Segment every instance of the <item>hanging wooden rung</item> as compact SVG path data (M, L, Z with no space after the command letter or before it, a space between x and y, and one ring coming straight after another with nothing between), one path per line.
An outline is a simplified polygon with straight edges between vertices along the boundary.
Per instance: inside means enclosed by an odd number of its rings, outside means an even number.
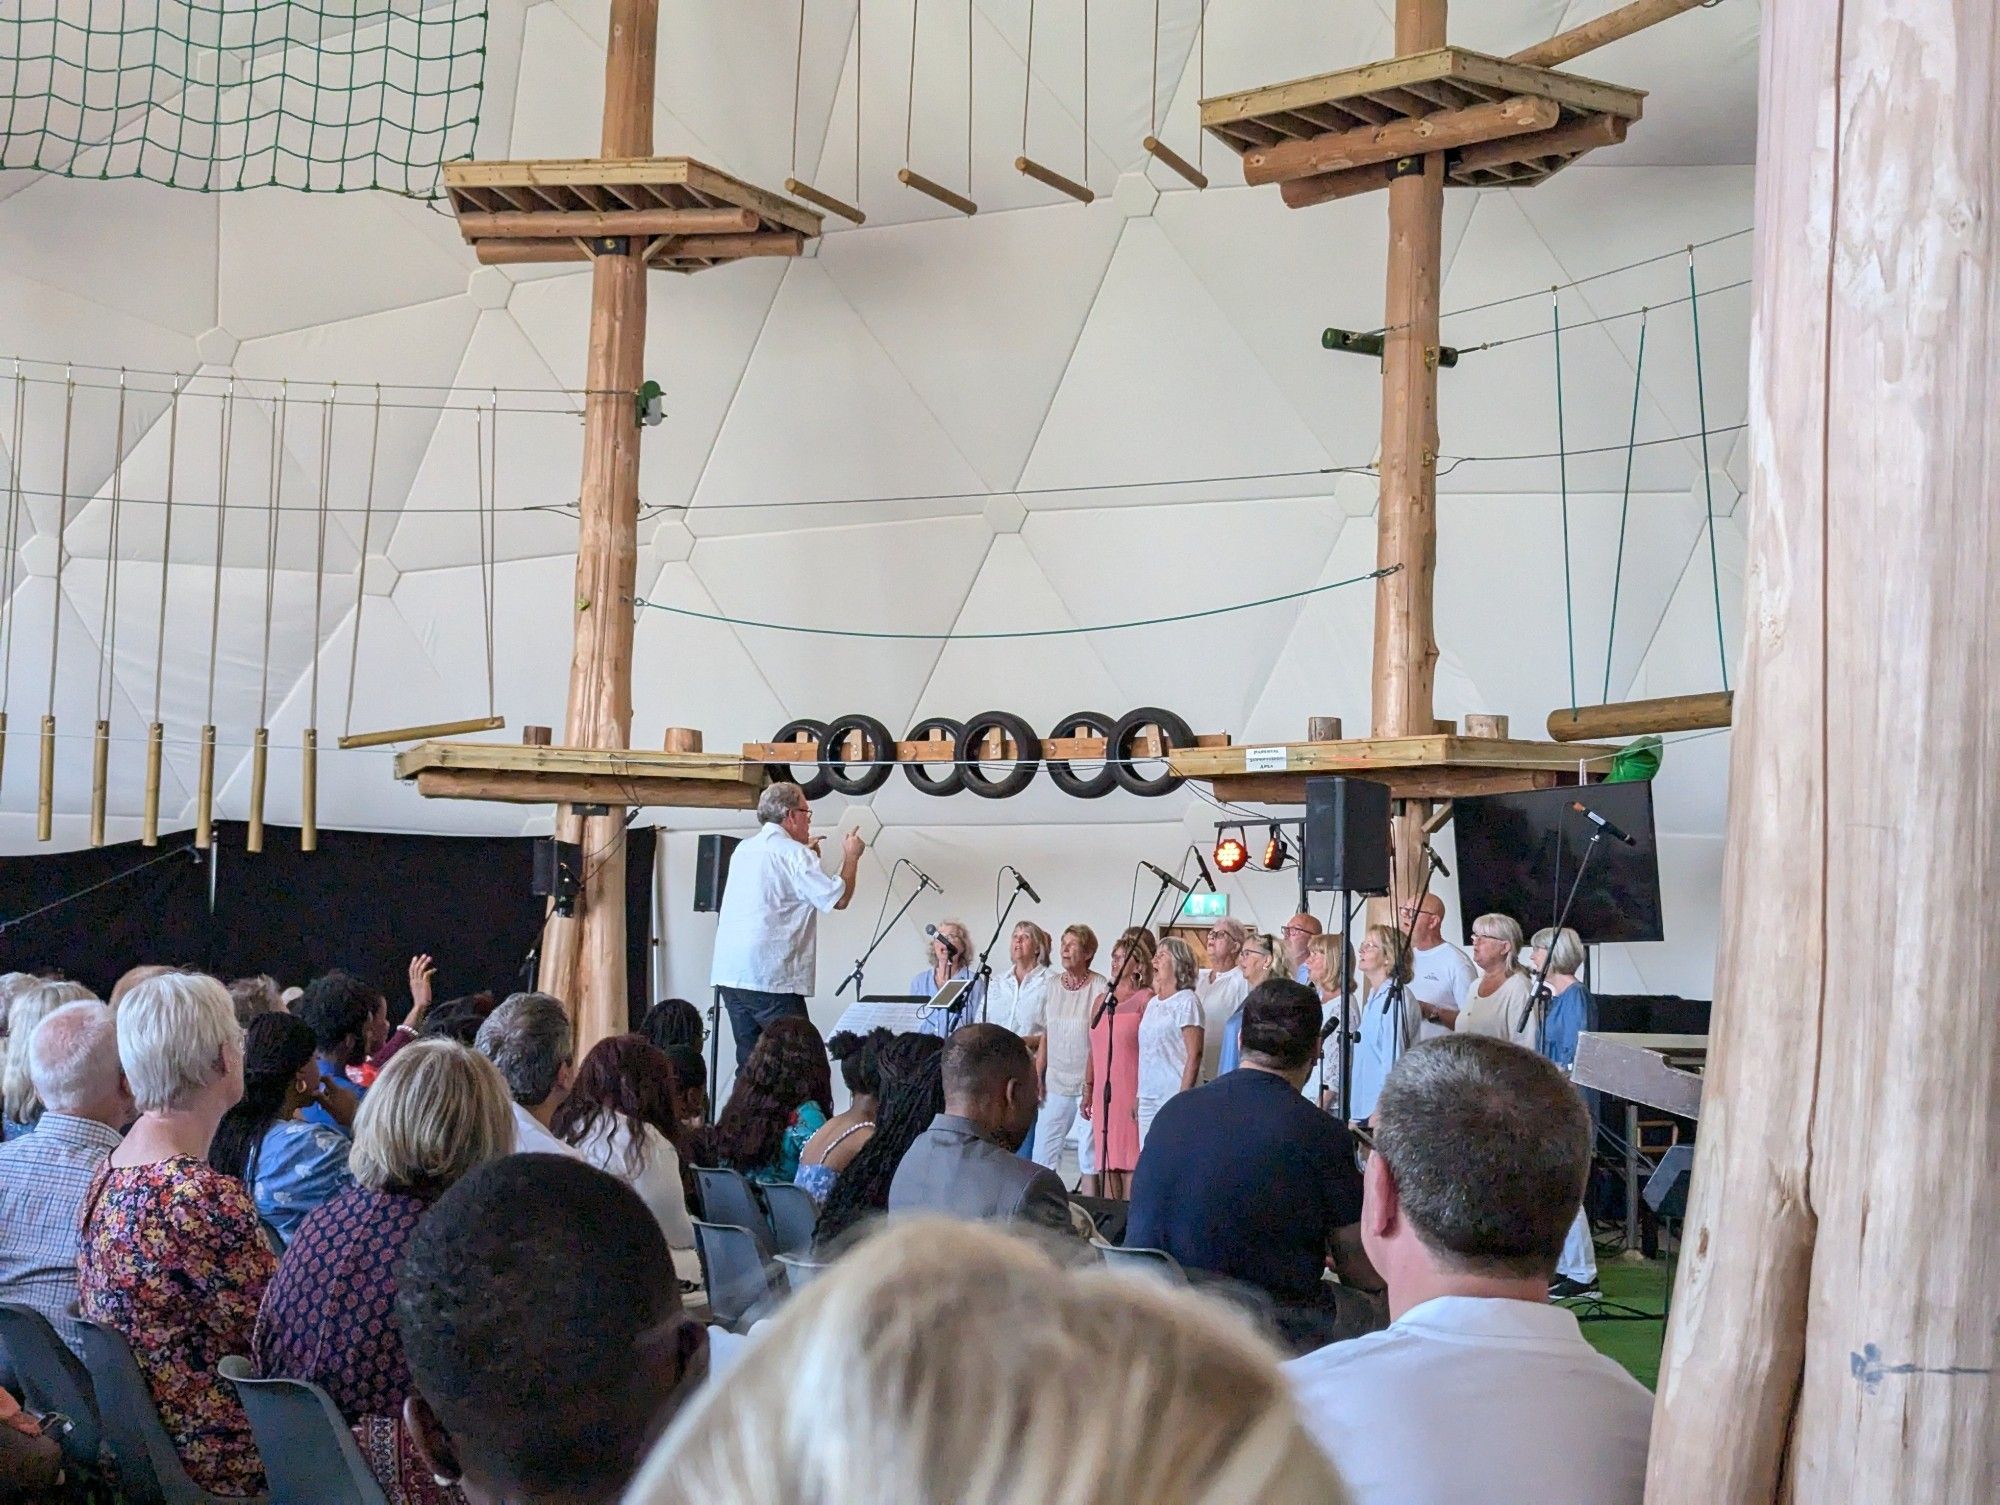
M197 849L206 850L213 844L213 803L217 728L212 724L203 726L201 732L195 831L194 842Z
M858 226L865 223L866 215L861 209L824 192L801 180L789 177L783 181L786 191L793 196L804 200L827 212L840 216Z
M419 741L503 728L506 724L503 717L491 716L449 722L396 728L344 736L338 739L338 747L343 750Z
M156 722L149 725L142 833L142 844L149 848L158 846L160 796L161 792L164 730L162 723Z
M101 847L105 844L110 722L100 719L95 724L93 740L93 767L91 800L89 818L90 846Z
M1014 164L1017 171L1084 204L1092 203L1096 195L1090 188L1023 155L1016 158Z
M1547 719L1548 736L1560 743L1628 736L1714 729L1731 726L1733 715L1733 693L1722 691L1554 710Z
M1148 135L1143 140L1143 148L1157 160L1198 189L1204 189L1209 186L1209 178L1185 158L1154 136Z
M975 215L979 208L974 201L943 186L915 172L906 166L898 171L898 181L967 216Z
M255 730L253 741L250 799L245 849L249 853L261 853L264 845L264 810L268 765L268 728L260 727Z
M53 715L43 715L41 727L39 779L37 813L37 840L46 842L52 839L53 797L56 744L56 723Z

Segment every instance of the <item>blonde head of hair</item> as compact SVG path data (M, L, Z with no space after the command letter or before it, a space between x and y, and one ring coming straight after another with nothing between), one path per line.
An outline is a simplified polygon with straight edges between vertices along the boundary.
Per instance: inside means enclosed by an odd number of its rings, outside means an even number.
M515 1130L508 1087L496 1066L484 1056L449 1039L435 1038L411 1042L395 1052L363 1099L355 1121L349 1168L356 1182L367 1188L436 1197L478 1165L512 1152Z
M1143 1500L1158 1505L1340 1505L1349 1498L1332 1466L1305 1433L1272 1353L1237 1319L1188 1292L1101 1270L1069 1274L1020 1237L963 1221L919 1218L894 1225L867 1242L865 1256L840 1261L785 1307L736 1366L682 1411L624 1497L629 1505L685 1505L718 1500L764 1505L806 1500L828 1505L943 1499L958 1505L1035 1505L1056 1500ZM1107 1376L1115 1376L1116 1404L1105 1405Z
M0 1068L0 1101L4 1101L4 1117L19 1123L31 1123L41 1114L42 1105L34 1090L30 1068L30 1041L40 1023L58 1009L70 1003L95 999L95 995L85 986L75 982L33 979L31 985L19 990L6 1006L8 1030L6 1039L0 1043L4 1051L4 1068Z

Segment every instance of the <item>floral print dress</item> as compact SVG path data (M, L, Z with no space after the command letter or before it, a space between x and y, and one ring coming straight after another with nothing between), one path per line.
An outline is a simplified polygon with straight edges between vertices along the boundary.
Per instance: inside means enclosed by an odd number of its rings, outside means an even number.
M256 1207L242 1183L191 1157L177 1156L139 1167L102 1166L85 1198L78 1258L79 1309L86 1320L119 1332L131 1348L176 1451L194 1483L216 1495L238 1497L259 1494L266 1482L248 1422L230 1383L216 1371L222 1357L249 1354L257 1309L277 1263L261 1234Z

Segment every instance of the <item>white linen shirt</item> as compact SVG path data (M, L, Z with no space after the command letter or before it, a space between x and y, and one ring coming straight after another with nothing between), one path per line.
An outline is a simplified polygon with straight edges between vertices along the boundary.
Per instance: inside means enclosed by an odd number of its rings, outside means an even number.
M1422 1302L1380 1332L1329 1345L1283 1365L1307 1429L1347 1482L1356 1505L1641 1505L1654 1398L1633 1377L1587 1344L1571 1311L1542 1302L1448 1296Z
M1046 1004L1052 973L1047 965L1033 967L1025 979L1017 979L1011 965L1003 972L994 974L989 982L984 1015L986 1022L1000 1025L1024 1039L1042 1034L1046 1027Z
M1203 1063L1200 1080L1212 1080L1217 1074L1228 1021L1242 1009L1250 990L1247 979L1239 966L1220 973L1206 967L1198 971L1195 992L1201 1004L1202 1024L1204 1028Z
M774 823L767 823L733 850L714 943L710 985L782 994L810 995L815 987L816 917L837 907L845 887L839 876L825 873L815 852Z
M1138 1032L1138 1065L1137 1100L1156 1104L1180 1092L1188 1054L1183 1028L1204 1026L1202 1004L1193 990L1185 989L1163 998L1155 997L1146 1006Z
M1100 973L1089 971L1082 989L1068 989L1060 974L1052 975L1045 994L1042 1016L1046 1042L1045 1089L1050 1096L1080 1097L1090 1059L1090 1025L1109 983Z

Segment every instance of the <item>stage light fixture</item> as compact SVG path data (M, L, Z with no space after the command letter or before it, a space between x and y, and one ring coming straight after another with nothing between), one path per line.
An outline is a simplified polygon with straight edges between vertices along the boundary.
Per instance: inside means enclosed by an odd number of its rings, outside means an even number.
M1268 827L1267 841L1264 849L1262 866L1267 871L1278 871L1282 869L1289 855L1289 847L1279 826L1275 822Z
M1239 830L1219 836L1212 854L1215 866L1221 872L1234 873L1243 869L1248 864L1249 852Z

